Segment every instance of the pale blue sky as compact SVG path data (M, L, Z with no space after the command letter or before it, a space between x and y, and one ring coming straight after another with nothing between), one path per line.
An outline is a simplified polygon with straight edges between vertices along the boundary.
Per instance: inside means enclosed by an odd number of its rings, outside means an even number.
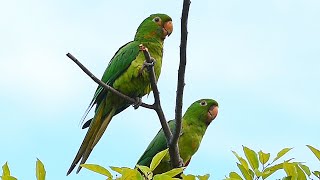
M214 98L220 103L220 111L218 117L208 129L200 148L185 173L201 174L210 173L213 179L222 179L228 172L236 170L236 159L230 151L242 152L242 145L273 153L285 147L294 147L287 157L296 157L298 161L307 161L312 168L319 167L319 163L304 145L309 144L319 148L320 103L320 45L320 2L315 0L272 0L266 1L207 0L203 1L192 1L189 18L188 59L184 103L184 110L194 101L201 98ZM79 175L64 176L78 149L86 132L80 128L79 122L94 92L97 85L90 79L72 62L65 55L68 51L74 55L95 74L100 78L110 59L119 47L133 39L136 29L143 19L153 13L167 13L173 18L174 32L165 42L163 68L159 83L163 108L168 119L174 118L175 93L179 55L181 2L166 0L160 2L143 0L123 2L95 1L86 2L72 1L47 1L33 0L29 1L1 0L0 5L0 105L1 138L0 159L1 165L8 161L13 175L21 179L35 179L35 162L37 157L45 164L48 179L103 179L98 175L83 169ZM141 108L135 110L131 107L115 117L100 142L95 148L87 162L108 166L133 166L161 126L154 111ZM143 98L147 102L153 102L153 97Z

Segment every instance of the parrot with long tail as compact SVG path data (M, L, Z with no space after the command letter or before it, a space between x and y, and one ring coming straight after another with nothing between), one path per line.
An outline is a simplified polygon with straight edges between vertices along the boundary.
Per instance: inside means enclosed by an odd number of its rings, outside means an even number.
M137 30L133 41L129 42L121 47L119 49L111 59L103 75L101 80L105 83L124 94L133 98L138 98L138 99L151 92L151 87L149 78L149 74L145 67L147 64L145 61L145 57L141 49L141 45L147 48L151 56L155 62L153 62L156 79L158 80L161 71L163 52L163 46L165 38L171 34L173 30L172 18L165 14L152 14L141 23ZM85 163L93 149L100 139L105 131L111 120L115 115L121 112L132 104L100 86L98 86L91 102L85 113L84 119L94 105L96 105L94 117L87 122L84 126L90 126L79 149L67 173L68 176L71 173L78 163L83 164ZM81 170L81 166L78 167L77 173Z

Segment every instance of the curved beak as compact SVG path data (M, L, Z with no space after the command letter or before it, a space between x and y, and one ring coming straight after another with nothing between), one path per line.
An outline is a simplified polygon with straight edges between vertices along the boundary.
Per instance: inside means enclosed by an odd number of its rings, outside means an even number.
M171 34L173 30L173 25L172 21L167 21L169 22L164 23L163 28L163 33L164 37L168 36L168 38Z
M207 124L209 125L216 117L218 113L218 106L212 105L209 110L207 114Z

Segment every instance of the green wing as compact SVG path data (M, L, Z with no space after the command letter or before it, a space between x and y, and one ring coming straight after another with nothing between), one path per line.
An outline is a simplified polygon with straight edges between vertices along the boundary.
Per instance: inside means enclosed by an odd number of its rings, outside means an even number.
M114 81L126 71L129 66L130 66L131 62L135 60L139 53L139 47L140 43L137 41L132 41L128 43L119 48L119 49L112 58L107 67L101 79L103 82L111 86L113 85ZM107 94L107 90L105 90L102 86L98 86L92 99L82 119L82 121L84 120L86 116L94 105L97 104L97 108L101 102L105 97ZM118 111L116 114L119 113Z
M152 159L157 153L167 148L167 144L166 140L165 135L162 128L160 130L151 142L143 154L140 158L137 163L139 165L150 166ZM175 122L176 121L172 120L168 122L170 128L172 132L175 128Z

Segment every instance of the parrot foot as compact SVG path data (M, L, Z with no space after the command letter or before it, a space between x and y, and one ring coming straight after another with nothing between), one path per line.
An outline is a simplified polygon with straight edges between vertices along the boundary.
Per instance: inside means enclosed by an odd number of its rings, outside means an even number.
M142 104L142 99L140 97L136 97L135 100L136 101L133 105L134 109L138 109L141 104Z
M152 70L151 69L154 65L156 61L155 60L154 58L150 57L150 56L149 52L148 55L149 53L149 57L151 61L152 62L148 62L145 60L143 65L140 71L141 74L142 72L146 66L148 70ZM140 51L146 51L148 52L148 50L149 49L142 44L140 44L139 47Z
M139 45L139 50L142 51L148 51L148 48L146 47L142 44Z
M185 167L185 165L182 158L180 156L179 158L179 167Z
M149 68L154 66L156 62L154 58L151 58L151 62L144 61L143 67L145 67Z
M146 68L150 71L153 66L155 65L156 61L154 58L151 58L151 62L144 61L144 63L142 67L139 71L139 75L141 75L145 68Z

